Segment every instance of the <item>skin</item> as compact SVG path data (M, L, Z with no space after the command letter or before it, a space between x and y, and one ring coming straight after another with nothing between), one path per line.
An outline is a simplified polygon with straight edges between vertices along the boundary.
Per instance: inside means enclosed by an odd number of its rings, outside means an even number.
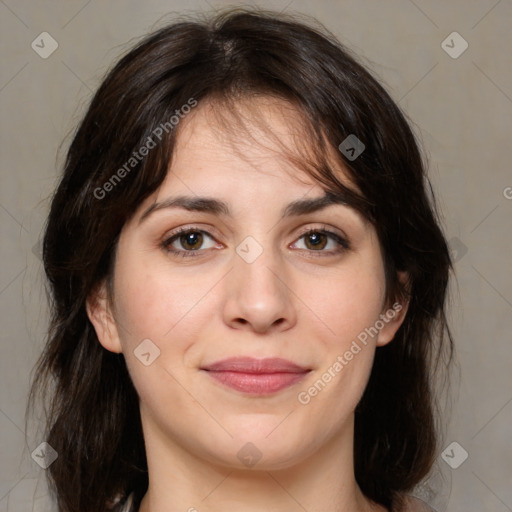
M298 393L306 391L343 355L366 327L372 326L391 306L385 303L385 278L381 248L374 229L357 211L340 203L300 217L280 218L281 209L293 200L323 196L322 187L279 155L279 149L260 125L247 125L253 138L241 136L233 141L215 122L207 104L201 104L183 121L169 175L159 189L143 203L122 230L116 254L112 304L103 285L90 298L86 307L101 344L112 352L123 353L138 394L149 468L149 488L140 507L142 512L196 511L223 512L239 511L386 511L363 496L354 478L353 459L354 411L368 381L376 348L390 342L403 319L407 306L381 329L306 406L298 401ZM221 385L199 368L227 357L281 357L311 369L301 382L269 396L249 396ZM286 147L293 148L297 140L299 118L287 104L262 98L249 100ZM232 217L174 208L158 209L141 221L142 213L157 201L181 194L213 197L228 202ZM196 257L175 256L161 246L178 227L191 227L207 231ZM351 248L335 252L340 246L330 237L323 238L319 248L311 243L311 237L300 235L306 229L324 227L348 238ZM248 235L254 238L264 251L250 264L237 254L236 249ZM147 338L161 351L159 357L146 367L133 352ZM249 441L256 447L262 458L252 467L245 466L236 454ZM188 237L173 240L174 249L186 250ZM340 179L350 183L340 167Z

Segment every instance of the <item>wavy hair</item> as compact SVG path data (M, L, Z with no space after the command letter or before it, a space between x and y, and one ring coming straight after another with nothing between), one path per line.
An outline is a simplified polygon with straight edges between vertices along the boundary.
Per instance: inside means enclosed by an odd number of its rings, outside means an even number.
M446 317L447 287L452 265L419 146L406 118L382 86L334 36L318 24L267 11L236 9L202 18L179 20L146 36L109 71L93 97L69 147L62 176L51 203L42 247L51 316L45 347L36 367L28 404L34 403L39 393L46 397L46 440L60 455L47 471L59 512L119 511L126 496L132 493L139 504L148 487L147 465L137 395L122 355L103 349L86 312L86 300L98 284L112 277L116 245L120 232L140 203L160 186L166 176L180 125L167 130L160 142L114 185L106 198L99 191L148 139L192 98L199 103L211 101L225 117L236 110L237 102L252 95L270 96L290 102L302 117L306 148L303 155L289 157L332 194L343 192L376 228L384 257L388 301L406 297L409 302L407 314L392 343L377 350L368 385L356 410L354 450L356 480L365 496L389 508L428 474L437 451L435 371L453 356L453 343ZM337 148L349 135L356 135L366 148L358 158L351 159ZM358 193L341 183L327 155L334 155L357 187ZM397 271L406 271L410 278L407 290L398 281Z

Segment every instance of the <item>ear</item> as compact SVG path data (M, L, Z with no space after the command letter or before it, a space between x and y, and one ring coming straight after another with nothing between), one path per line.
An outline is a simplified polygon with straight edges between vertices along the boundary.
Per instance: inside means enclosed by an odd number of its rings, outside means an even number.
M380 319L384 326L379 331L377 339L377 346L384 346L391 342L399 328L402 324L408 311L409 300L405 298L399 301L395 301L392 306L387 305L386 309L381 312ZM405 287L407 294L410 290L409 281L409 273L401 271L398 274L398 279Z
M115 320L112 313L108 299L105 280L89 295L86 301L86 310L89 318L95 329L100 344L107 350L116 353L121 353L122 349Z

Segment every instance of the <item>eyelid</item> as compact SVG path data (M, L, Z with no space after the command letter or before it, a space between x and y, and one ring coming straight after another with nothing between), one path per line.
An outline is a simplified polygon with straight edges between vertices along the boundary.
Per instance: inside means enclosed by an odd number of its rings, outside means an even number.
M336 228L333 228L327 225L323 224L319 227L309 227L305 228L299 232L298 239L308 233L315 232L324 233L329 236L340 242L343 242L347 249L351 247L350 241L348 236L342 231Z
M208 231L204 229L199 228L198 226L189 225L187 226L178 228L165 235L162 241L159 245L166 251L177 255L188 256L198 256L198 253L204 253L206 249L202 249L191 251L186 251L172 248L172 243L178 239L182 236L192 232L193 233L200 233L208 237L216 242L215 237Z
M326 225L321 225L321 227L315 227L309 226L301 230L294 240L293 244L308 234L313 233L318 233L323 234L334 241L338 245L337 249L326 251L321 250L317 251L305 249L296 249L311 254L315 257L328 256L332 256L351 249L351 244L348 237L342 232L338 232L338 230ZM188 256L195 257L200 256L210 249L185 250L173 249L171 247L172 243L181 236L193 232L201 233L206 236L217 242L214 235L208 231L197 226L191 225L187 225L176 229L165 235L160 245L165 251L179 256L188 257Z
M309 227L302 230L293 243L294 245L299 240L311 233L319 233L324 235L333 240L337 244L337 248L326 251L322 250L317 251L305 249L297 249L308 254L308 257L326 257L339 255L352 249L351 243L348 237L342 232L340 233L335 229L325 225L320 226L322 227Z

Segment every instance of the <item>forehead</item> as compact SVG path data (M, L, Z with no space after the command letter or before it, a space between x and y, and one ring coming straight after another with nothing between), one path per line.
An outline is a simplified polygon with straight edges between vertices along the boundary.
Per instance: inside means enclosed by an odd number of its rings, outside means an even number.
M360 217L360 212L353 198L342 191L327 193L325 186L307 172L305 162L316 163L314 151L305 144L308 132L303 116L293 105L281 99L258 97L234 103L207 101L201 103L181 121L179 127L167 176L157 191L144 201L138 210L139 223L156 210L178 207L193 211L200 211L229 216L247 213L256 208L264 217L277 210L282 216L306 214L335 204L348 206ZM350 181L342 165L338 162L330 163L327 158L327 162L338 180L358 194L358 190Z
M308 132L303 114L292 104L282 99L258 96L230 102L205 100L188 116L184 119L178 133L170 169L177 173L193 170L197 178L207 170L211 181L220 172L226 180L232 173L232 179L247 179L253 173L300 184L308 189L315 188L321 191L318 181L306 172L303 164L308 161L316 162L312 147L308 147ZM350 181L347 174L337 161L338 179L348 185Z

